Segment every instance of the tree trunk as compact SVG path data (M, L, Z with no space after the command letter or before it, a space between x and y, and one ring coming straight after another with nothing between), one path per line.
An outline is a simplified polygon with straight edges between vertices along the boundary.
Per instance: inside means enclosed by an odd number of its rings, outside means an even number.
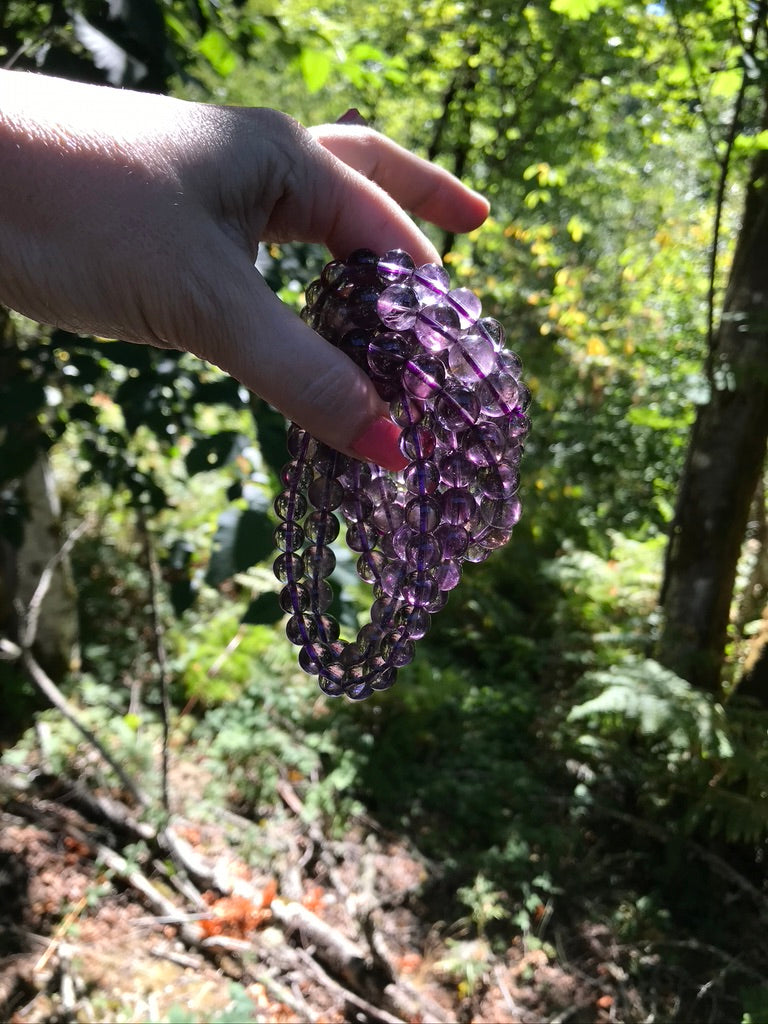
M753 163L742 222L712 355L710 400L698 412L679 489L677 509L669 544L661 599L665 621L657 655L664 665L703 689L718 691L737 564L745 533L750 506L764 463L768 433L768 151L762 151Z

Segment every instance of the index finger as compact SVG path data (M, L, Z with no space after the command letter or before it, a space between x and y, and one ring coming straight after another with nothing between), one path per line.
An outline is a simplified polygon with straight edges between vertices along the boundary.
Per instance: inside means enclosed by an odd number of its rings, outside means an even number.
M472 230L482 224L489 212L489 202L481 195L463 184L447 170L415 155L367 126L334 124L320 126L310 130L315 139L338 159L376 184L392 197L405 210L450 232L464 232Z

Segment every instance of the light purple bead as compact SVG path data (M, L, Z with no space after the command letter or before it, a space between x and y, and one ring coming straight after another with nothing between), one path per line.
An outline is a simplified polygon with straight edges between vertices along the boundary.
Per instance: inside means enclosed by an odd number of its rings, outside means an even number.
M456 342L449 351L448 360L450 370L460 381L472 384L487 377L497 367L498 355L493 345L488 338L473 327L459 335Z
M465 329L477 321L481 311L481 302L477 295L468 288L459 288L450 291L447 297L448 304L455 309L459 316L460 326Z
M409 279L414 269L414 262L408 253L403 250L397 249L388 252L377 261L377 272L382 279L389 282L403 282Z
M433 354L439 353L454 344L460 331L460 322L458 313L448 305L436 304L422 309L415 320L414 331L419 342L426 351Z
M379 317L384 324L396 330L407 330L414 324L419 308L419 301L415 292L410 286L399 284L393 284L383 291L378 298L376 307Z
M413 273L411 284L420 302L425 305L432 304L439 301L448 294L450 286L449 276L443 267L435 264L426 264L417 268Z

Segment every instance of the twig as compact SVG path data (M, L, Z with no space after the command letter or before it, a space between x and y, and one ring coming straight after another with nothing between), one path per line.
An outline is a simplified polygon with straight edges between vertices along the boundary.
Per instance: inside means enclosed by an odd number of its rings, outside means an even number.
M81 722L66 698L40 665L29 650L21 649L20 661L33 683L53 706L58 710L97 751L104 760L116 774L123 786L133 797L139 805L146 806L149 802L147 797L110 754L91 730Z
M48 962L54 954L66 933L75 921L80 915L87 904L87 897L82 897L75 906L65 917L60 923L56 929L47 947L34 966L33 970L34 974L43 971Z
M403 1020L375 1006L342 985L327 973L306 950L300 949L296 951L301 960L315 975L325 988L334 991L348 1003L363 1011L371 1020L382 1022L382 1024L404 1024Z
M44 568L26 608L19 602L15 602L21 625L19 633L19 642L22 649L27 650L32 649L36 638L42 604L50 588L56 568L65 559L76 542L90 525L90 521L86 518L70 533L57 552L53 555Z
M166 812L170 812L170 801L168 781L169 771L169 756L170 722L172 709L170 697L170 674L164 640L164 629L159 609L160 573L145 510L138 501L135 508L148 574L149 617L154 643L154 654L158 666L161 697L162 740L161 753L161 790L163 806Z

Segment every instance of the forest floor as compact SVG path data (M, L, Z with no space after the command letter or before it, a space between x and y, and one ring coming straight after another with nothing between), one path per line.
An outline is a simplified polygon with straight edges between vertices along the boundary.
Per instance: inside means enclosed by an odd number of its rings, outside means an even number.
M141 821L130 803L28 767L0 766L0 1019L19 1024L107 1021L232 1022L473 1022L484 1024L634 1021L663 1018L673 1007L651 1006L629 981L627 951L606 928L585 922L547 928L548 911L543 908L539 937L516 935L505 949L443 918L439 893L430 895L431 866L404 837L388 835L370 820L358 820L349 835L329 838L308 822L296 790L286 781L280 789L282 806L267 820L255 823L226 810L207 814L201 796L203 781L193 764L180 764L171 778L174 814L164 830Z

